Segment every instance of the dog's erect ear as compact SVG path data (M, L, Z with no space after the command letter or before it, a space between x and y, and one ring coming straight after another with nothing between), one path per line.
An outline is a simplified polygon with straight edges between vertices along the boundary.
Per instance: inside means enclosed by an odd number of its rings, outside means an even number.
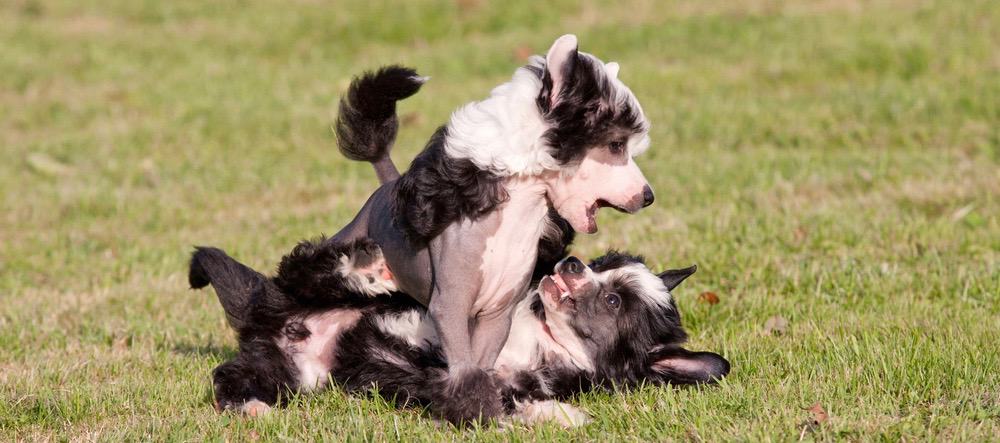
M692 265L691 267L680 269L673 269L667 270L659 274L658 275L669 291L673 290L676 287L683 281L691 275L695 273L697 269L697 265Z
M576 66L576 61L578 53L578 44L577 37L571 34L567 34L560 37L553 43L546 56L546 73L552 82L552 86L549 97L550 102L550 106L554 106L562 89L564 89L567 82L571 80Z
M610 62L605 64L605 69L609 77L616 80L620 69L620 65L616 62Z
M714 383L728 374L730 370L730 364L726 359L717 354L709 352L693 352L677 346L671 346L654 352L650 369L665 382L677 384Z

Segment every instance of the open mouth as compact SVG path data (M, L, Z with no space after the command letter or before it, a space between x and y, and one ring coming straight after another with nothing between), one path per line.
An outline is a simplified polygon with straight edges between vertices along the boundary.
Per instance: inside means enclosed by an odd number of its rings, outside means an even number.
M631 212L620 206L611 203L603 199L599 199L588 207L586 213L588 225L591 233L596 232L597 227L596 220L596 216L599 209L605 207L614 209L619 212L626 213Z
M630 211L620 206L611 203L603 199L598 199L594 204L595 210L594 208L595 213L597 208L602 208L606 207L615 209L617 211L624 213L629 213Z
M572 300L572 292L568 285L562 277L557 273L544 277L541 283L544 295L545 295L554 303L558 305L570 300Z

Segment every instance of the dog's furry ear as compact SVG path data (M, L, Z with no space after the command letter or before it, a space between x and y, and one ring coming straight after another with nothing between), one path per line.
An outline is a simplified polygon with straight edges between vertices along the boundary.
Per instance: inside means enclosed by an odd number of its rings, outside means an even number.
M576 63L578 52L578 41L576 36L571 34L567 34L560 37L553 43L546 56L546 70L545 75L551 82L551 87L549 93L549 103L550 107L554 107L562 90L564 90L568 81L572 79L576 67Z
M620 70L620 65L616 62L610 62L605 64L605 69L609 78L613 79L617 79L618 74Z
M668 291L671 291L687 278L696 272L697 268L697 264L690 267L681 269L669 269L657 275L662 280Z
M730 370L730 363L720 355L710 352L692 352L678 346L669 346L654 352L651 359L650 369L655 377L660 379L663 383L682 384L711 383L716 382L728 374Z

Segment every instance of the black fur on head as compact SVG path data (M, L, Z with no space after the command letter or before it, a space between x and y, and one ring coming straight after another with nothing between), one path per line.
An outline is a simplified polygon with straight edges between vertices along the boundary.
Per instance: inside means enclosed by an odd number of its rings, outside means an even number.
M595 353L596 369L595 382L599 384L632 385L645 381L679 384L714 381L728 373L729 365L722 357L712 353L693 353L680 347L688 339L675 303L663 286L657 285L662 293L653 294L647 293L655 288L650 278L674 278L674 273L667 272L655 276L646 268L642 257L612 251L590 263L592 271L598 273L626 268L628 272L608 273L613 276L605 281L597 296L591 297L576 303L577 314L573 318L572 326ZM615 294L620 301L617 307L611 307L605 302L608 294Z
M432 137L425 148L413 161L410 168L396 183L395 222L407 235L408 239L418 244L424 243L439 234L451 223L464 217L475 219L488 213L509 198L500 176L479 168L471 160L448 157L444 151L444 142L448 129L443 125Z
M646 131L647 124L644 116L628 90L610 75L605 64L592 55L577 51L575 47L554 62L551 53L559 49L554 46L547 60L544 68L532 65L527 68L542 79L542 87L536 101L539 110L551 127L543 136L552 148L552 156L563 165L579 160L589 148L608 146L615 142L625 142L630 136ZM560 66L549 66L555 62Z

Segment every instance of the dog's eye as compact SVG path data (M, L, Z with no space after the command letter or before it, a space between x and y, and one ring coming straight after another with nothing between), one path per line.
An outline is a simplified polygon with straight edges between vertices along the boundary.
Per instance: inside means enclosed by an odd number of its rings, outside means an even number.
M610 293L605 296L605 300L608 305L609 306L615 309L619 308L621 304L621 300L620 296L614 293Z
M624 153L625 149L625 145L626 145L624 141L614 141L609 144L609 149L612 153L617 155Z

